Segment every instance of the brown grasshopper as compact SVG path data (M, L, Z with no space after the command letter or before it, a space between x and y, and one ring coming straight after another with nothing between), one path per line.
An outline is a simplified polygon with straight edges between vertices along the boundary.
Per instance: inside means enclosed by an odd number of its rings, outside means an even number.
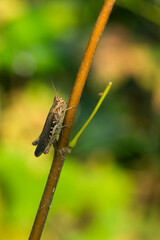
M66 104L64 100L58 96L55 96L54 99L52 107L51 107L46 120L42 131L39 137L34 141L33 141L32 145L37 145L35 152L35 156L38 157L43 153L46 154L48 153L53 143L53 145L55 145L57 140L58 139L56 139L62 127L62 122L65 114L66 108Z

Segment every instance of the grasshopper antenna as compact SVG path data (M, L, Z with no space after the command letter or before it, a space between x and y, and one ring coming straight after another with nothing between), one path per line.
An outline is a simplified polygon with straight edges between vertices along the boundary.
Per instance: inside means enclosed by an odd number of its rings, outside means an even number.
M52 79L51 75L49 75L53 88L56 94L56 96L58 96L55 86Z

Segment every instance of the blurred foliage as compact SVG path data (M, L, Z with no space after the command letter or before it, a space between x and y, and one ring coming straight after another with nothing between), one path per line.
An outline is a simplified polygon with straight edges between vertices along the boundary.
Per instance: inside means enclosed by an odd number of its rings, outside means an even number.
M160 5L159 0L118 0L114 8L96 53L90 73L79 106L72 135L74 136L89 116L98 100L98 93L102 92L108 82L112 80L113 86L107 98L94 118L80 138L76 147L66 160L47 222L42 239L72 239L147 240L158 240L160 235L159 226L160 204L160 134L160 67ZM53 75L53 80L59 94L67 102L79 64L103 1L80 1L0 0L0 7L0 98L0 235L2 239L27 239L34 219L45 184L52 159L53 152L38 159L33 158L33 147L31 143L40 133L55 93L49 80L49 75Z

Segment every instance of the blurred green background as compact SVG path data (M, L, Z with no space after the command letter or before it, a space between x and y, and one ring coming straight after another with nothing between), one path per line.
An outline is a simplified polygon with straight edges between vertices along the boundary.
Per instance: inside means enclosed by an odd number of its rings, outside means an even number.
M46 240L87 240L91 239L114 240L156 240L160 239L160 122L160 0L117 0L114 8L97 50L80 103L74 124L72 138L90 115L99 98L98 93L102 92L109 81L113 82L112 88L100 109L79 140L77 146L66 160L58 185L42 237ZM34 158L34 148L30 143L39 135L55 94L49 79L50 74L58 92L67 102L76 76L77 71L90 35L102 5L104 1L92 0L88 1L80 0L75 1L11 0L0 0L0 233L1 239L23 240L28 238L47 178L53 155L53 149L48 155Z

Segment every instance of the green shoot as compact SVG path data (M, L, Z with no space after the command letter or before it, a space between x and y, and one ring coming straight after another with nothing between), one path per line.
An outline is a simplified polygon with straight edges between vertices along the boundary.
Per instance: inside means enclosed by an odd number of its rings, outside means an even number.
M98 110L102 103L109 91L111 87L112 83L113 82L109 82L109 84L107 85L105 90L103 94L99 100L97 104L92 113L86 122L77 134L69 144L69 147L74 148L76 145L78 139L87 126L90 122Z

